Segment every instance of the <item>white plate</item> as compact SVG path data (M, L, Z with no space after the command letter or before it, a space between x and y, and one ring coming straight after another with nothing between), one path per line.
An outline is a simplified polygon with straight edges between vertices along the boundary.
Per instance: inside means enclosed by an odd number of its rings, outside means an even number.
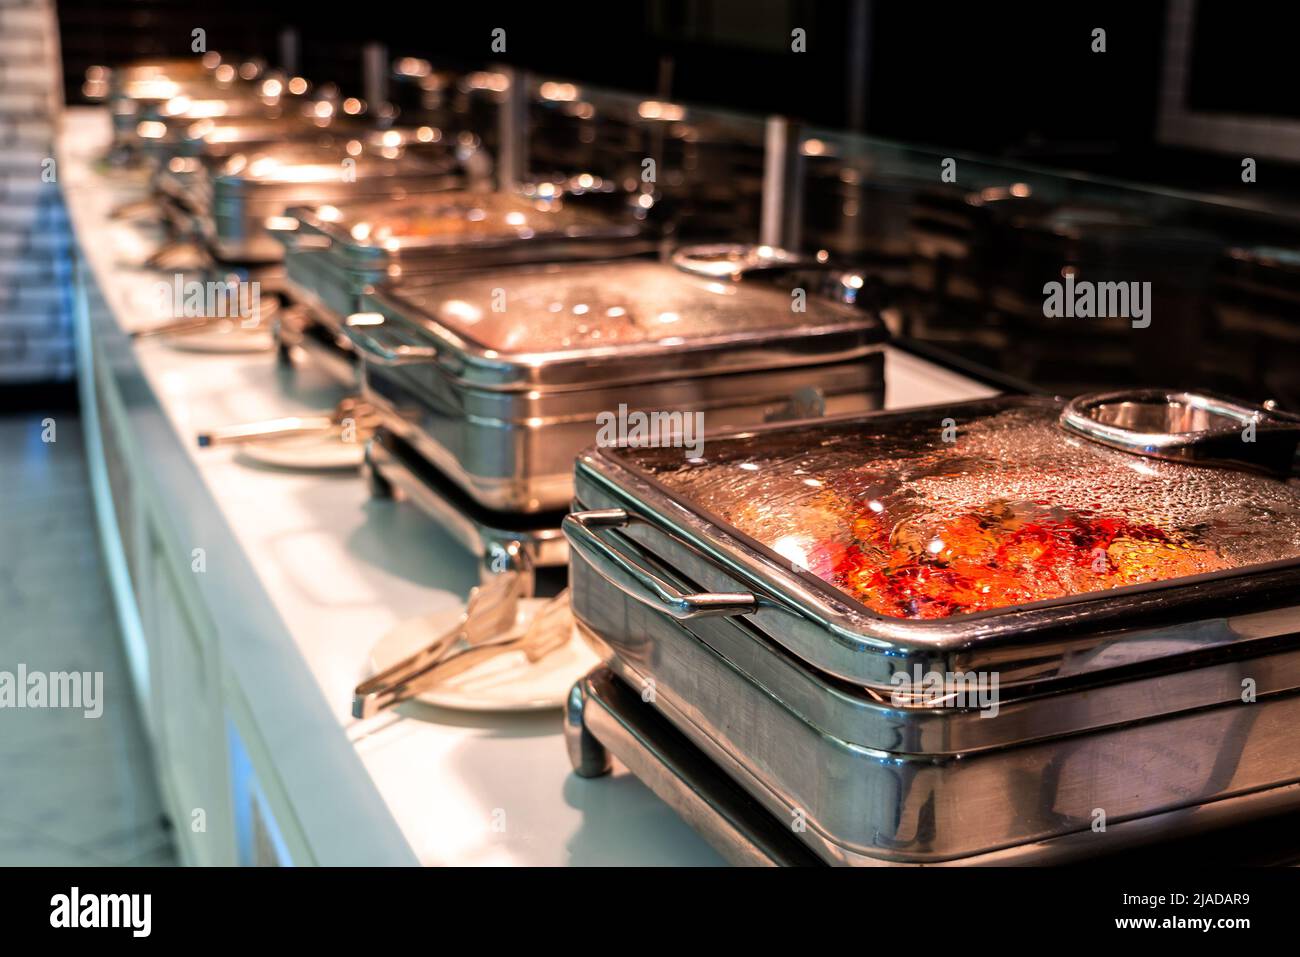
M345 442L339 435L302 435L259 442L245 443L239 446L239 456L256 463L280 468L312 471L357 469L363 464L365 443L358 441Z
M561 708L573 684L599 663L599 659L582 640L574 628L569 644L531 664L522 652L507 652L484 661L477 667L450 678L436 688L419 695L415 699L437 706L456 710L490 712L548 710ZM454 607L444 612L402 622L381 639L371 652L371 665L377 673L410 655L456 624L463 609ZM550 599L522 599L515 630L521 633L536 611Z
M250 353L270 351L275 347L275 340L269 331L250 332L239 330L229 331L203 331L168 335L163 338L171 348L181 351L209 353Z

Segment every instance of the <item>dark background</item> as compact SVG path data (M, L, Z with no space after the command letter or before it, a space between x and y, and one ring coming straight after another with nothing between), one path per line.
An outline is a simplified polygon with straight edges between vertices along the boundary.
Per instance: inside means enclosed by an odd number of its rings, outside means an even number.
M821 125L865 131L879 137L1192 189L1233 181L1221 156L1161 147L1154 136L1168 3L1161 0L966 3L925 0L628 0L563 4L317 3L234 0L203 6L191 0L59 0L68 101L77 102L86 66L146 56L189 53L191 29L204 27L210 49L278 61L278 34L287 25L299 29L302 74L360 93L360 48L369 40L386 43L392 56L414 55L459 67L507 61L556 76L756 113L782 113ZM1265 0L1198 0L1191 105L1203 109L1300 117L1293 74L1295 59L1285 6ZM1281 165L1267 188L1300 195L1300 171ZM494 56L488 48L493 27L507 29L508 53ZM790 30L807 30L807 53L790 53ZM1107 30L1107 52L1093 54L1091 33L1096 26Z
M985 3L824 0L638 0L557 5L356 3L342 5L238 1L202 6L188 0L61 0L59 5L69 100L76 101L86 66L151 55L189 53L191 29L204 27L209 48L278 60L278 31L292 25L301 32L301 72L315 80L335 80L346 92L360 90L360 47L368 40L385 42L393 56L413 55L471 66L501 60L573 79L761 113L779 112L823 125L859 129L883 137L1007 157L1027 158L1139 179L1195 182L1195 167L1164 169L1154 133L1166 7L1165 2ZM1211 72L1200 76L1199 96L1211 105L1233 104L1244 91L1261 91L1260 108L1294 112L1293 82L1268 82L1290 70L1289 31L1273 25L1278 7L1253 0L1201 0L1199 12L1226 41L1203 57ZM507 29L507 55L490 54L490 30ZM807 54L790 53L790 30L807 30ZM1107 53L1091 53L1091 30L1107 29ZM1232 56L1236 43L1257 44L1264 56Z
M945 195L938 183L900 186L878 179L849 187L835 160L808 172L804 238L873 271L862 304L898 310L898 340L939 352L946 362L997 372L998 380L1071 393L1097 387L1156 381L1300 403L1300 165L1259 159L1257 184L1241 182L1241 156L1160 144L1157 129L1167 24L1179 0L965 3L930 0L632 0L563 4L300 4L233 0L204 7L191 0L60 0L67 94L76 101L86 66L149 56L190 54L191 29L204 28L209 50L279 62L279 33L290 25L300 31L300 74L361 96L361 50L368 41L386 43L390 57L417 56L454 69L510 62L545 75L761 115L772 113L936 149L939 156L971 154L1226 198L1202 203L1171 198L1163 191L1089 196L1090 179L1070 180L1068 201L1092 212L1127 197L1122 213L1137 223L1131 236L1104 223L1058 229L1047 193L1024 203L987 203L978 195ZM1300 116L1286 8L1263 0L1196 0L1188 106L1195 110L1283 118ZM1041 289L1067 265L1088 275L1158 280L1163 336L1130 336L1105 325L1044 322ZM721 217L751 236L757 227L736 218L756 211L757 171L750 168L750 188ZM791 53L790 34L798 26L807 31L807 53ZM496 26L507 31L506 54L489 49ZM1106 52L1092 52L1093 29L1106 30ZM743 177L722 173L713 182L744 186Z

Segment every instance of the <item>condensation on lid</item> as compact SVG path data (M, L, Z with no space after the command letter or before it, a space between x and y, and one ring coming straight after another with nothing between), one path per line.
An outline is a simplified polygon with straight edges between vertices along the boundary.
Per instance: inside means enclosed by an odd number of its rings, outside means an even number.
M648 260L553 267L545 271L507 272L455 283L400 287L400 297L464 338L501 354L540 354L592 350L621 345L676 344L726 336L802 330L813 336L816 329L871 324L870 315L809 296L801 313L793 310L790 292L757 282L743 283L692 276L672 266Z
M515 194L455 191L410 201L356 204L341 208L337 221L355 243L366 245L382 245L396 241L402 244L445 239L450 242L483 239L529 239L541 235L559 235L614 226L614 220L598 211L555 200L533 199Z
M938 618L1300 558L1300 481L1285 482L1253 474L1163 462L1109 449L1066 434L1056 425L1057 405L1043 402L959 422L936 410L934 420L875 426L870 419L706 441L703 455L687 460L678 449L627 449L619 454L649 472L685 503L726 521L800 570L810 572L878 613L901 618Z

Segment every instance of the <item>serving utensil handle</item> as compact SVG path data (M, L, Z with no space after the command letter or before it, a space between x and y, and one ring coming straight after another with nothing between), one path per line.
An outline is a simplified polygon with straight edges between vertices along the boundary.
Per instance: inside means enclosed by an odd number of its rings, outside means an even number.
M198 433L198 443L200 447L288 437L329 431L337 426L330 416L312 416L308 417L288 417L221 428Z
M226 318L224 317L201 316L203 317L185 317L164 321L151 326L132 330L130 334L131 338L138 339L180 334L202 330Z
M626 510L613 508L572 513L563 518L562 529L573 551L625 594L640 603L679 620L707 617L727 617L749 614L758 610L758 600L753 593L683 592L656 575L632 556L597 534L597 530L624 527L633 519Z

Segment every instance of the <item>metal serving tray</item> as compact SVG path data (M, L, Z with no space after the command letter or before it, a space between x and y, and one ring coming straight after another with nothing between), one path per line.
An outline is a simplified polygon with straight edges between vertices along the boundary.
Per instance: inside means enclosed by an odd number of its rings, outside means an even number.
M1104 845L1087 839L1097 824L1160 820L1172 830L1204 816L1178 813L1300 781L1300 752L1289 745L1288 727L1300 713L1300 614L1296 599L1300 487L1278 480L1150 460L1089 443L1062 431L1055 459L1066 472L1088 461L1100 486L1113 471L1128 469L1139 479L1119 500L1139 510L1174 485L1185 485L1196 509L1221 512L1227 532L1249 527L1284 559L932 620L882 615L693 502L676 465L645 449L597 449L582 456L577 467L576 500L584 511L566 518L574 615L610 667L758 802L787 824L822 858L835 863L931 863L1095 853ZM969 472L996 497L998 477L980 473L977 423L1054 418L1064 407L1051 399L1005 398L709 437L709 458L724 467L799 468L807 479L852 488L851 457L900 440L923 448L895 461L907 497L881 497L886 506L941 494L925 481L960 481ZM995 677L996 710L948 706L966 676ZM930 452L916 427L940 430L955 424L961 437L934 470L908 472ZM894 697L900 674L940 674L943 698ZM1027 495L1042 494L1032 477L1010 473L1002 480ZM1053 451L1026 439L1022 465ZM1196 494L1219 483L1221 498L1206 505ZM761 492L740 482L734 493L757 502ZM784 508L795 516L806 503L792 496ZM810 454L790 454L792 434ZM660 479L677 471L677 494ZM1067 489L1068 474L1051 474L1051 482ZM1223 549L1255 547L1229 537ZM1011 428L998 439L1015 448ZM1161 830L1125 827L1126 834Z
M883 397L883 326L873 314L809 296L806 312L791 311L791 292L755 279L737 283L726 272L705 277L666 263L630 260L615 263L569 264L511 270L429 287L404 285L379 289L363 297L368 311L350 317L347 331L363 356L365 396L379 411L385 428L398 435L483 506L504 511L540 512L565 507L572 497L572 458L598 434L598 415L623 410L705 415L707 421L743 427L787 415L793 403L833 412L878 408Z

